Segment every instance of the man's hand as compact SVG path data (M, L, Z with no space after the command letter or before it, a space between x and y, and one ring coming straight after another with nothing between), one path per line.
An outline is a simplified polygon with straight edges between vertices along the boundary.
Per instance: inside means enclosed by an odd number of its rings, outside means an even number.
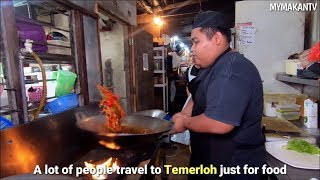
M180 133L185 131L186 129L185 125L185 121L189 118L190 118L190 117L180 112L181 113L176 113L172 118L172 119L174 123L173 127L173 131L174 135L176 133Z

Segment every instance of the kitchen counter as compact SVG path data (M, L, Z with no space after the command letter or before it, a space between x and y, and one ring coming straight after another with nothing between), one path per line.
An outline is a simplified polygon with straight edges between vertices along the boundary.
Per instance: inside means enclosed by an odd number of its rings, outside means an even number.
M271 175L272 178L281 180L294 179L292 180L299 179L308 179L315 178L319 179L320 177L320 170L313 170L296 168L289 165L287 165L287 174L285 175ZM302 121L296 120L298 121L289 121L291 122L295 125L300 128L305 132L307 132L310 136L315 138L316 139L316 143L319 147L320 145L320 129L315 129L305 128L301 122ZM273 167L283 167L285 163L275 158L267 152L267 162L268 166Z

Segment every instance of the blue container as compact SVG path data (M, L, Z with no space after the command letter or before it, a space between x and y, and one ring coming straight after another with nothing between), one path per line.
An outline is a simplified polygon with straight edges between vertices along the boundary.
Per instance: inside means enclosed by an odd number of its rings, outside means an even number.
M166 121L171 121L173 115L168 113L163 119L168 120Z
M14 126L14 124L10 121L5 118L0 116L0 130L1 130Z
M75 93L71 93L60 97L53 101L47 104L44 109L47 112L49 112L53 114L57 114L62 112L79 106L78 97L79 96Z

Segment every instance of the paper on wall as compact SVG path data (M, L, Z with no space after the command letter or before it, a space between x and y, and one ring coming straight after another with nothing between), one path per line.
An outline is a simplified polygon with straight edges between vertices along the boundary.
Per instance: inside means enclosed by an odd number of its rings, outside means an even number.
M254 44L254 40L256 29L254 26L241 26L239 32L240 30L239 37L239 41L240 45L247 45Z

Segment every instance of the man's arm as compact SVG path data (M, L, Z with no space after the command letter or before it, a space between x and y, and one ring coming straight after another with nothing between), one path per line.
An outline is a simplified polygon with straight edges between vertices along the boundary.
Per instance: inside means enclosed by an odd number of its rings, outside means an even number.
M224 134L228 133L233 130L234 126L228 124L212 119L208 117L204 114L199 115L194 117L187 118L184 122L186 128L196 132L209 133L220 134Z
M186 115L191 117L192 113L193 105L194 104L192 98L192 96L189 101L185 107L181 112Z
M233 130L234 126L215 120L208 117L204 114L199 115L197 116L191 117L185 114L181 113L177 113L174 117L174 124L175 122L174 131L176 133L182 132L186 129L184 128L189 129L195 132L206 133L222 134L226 134Z

